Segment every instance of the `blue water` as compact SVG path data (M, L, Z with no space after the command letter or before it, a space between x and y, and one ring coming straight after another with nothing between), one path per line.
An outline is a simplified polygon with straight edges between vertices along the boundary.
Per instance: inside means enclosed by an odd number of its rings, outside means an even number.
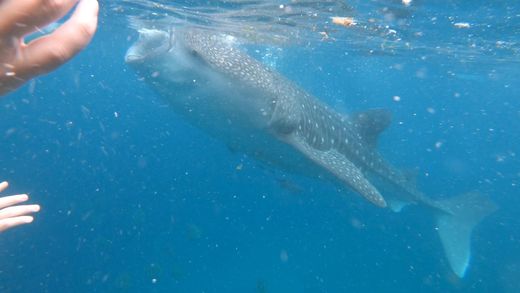
M9 194L26 192L43 207L32 224L0 234L0 292L520 292L520 226L519 215L520 154L520 6L514 1L432 1L414 1L403 37L417 31L426 32L420 41L424 48L389 54L369 54L365 47L351 48L347 39L311 43L307 46L285 47L278 54L276 69L343 113L378 107L391 109L395 121L380 139L380 151L398 167L417 169L419 188L434 199L479 189L501 207L478 226L473 235L471 265L465 279L459 279L450 271L429 213L413 207L397 214L374 207L349 190L337 190L334 185L270 169L227 148L224 144L186 123L124 64L124 54L137 35L126 23L125 12L117 11L109 4L102 6L99 30L91 45L74 60L53 73L37 79L0 101L0 179L10 181ZM399 7L400 1L353 2L362 17L366 18L386 7ZM468 30L454 29L444 17L448 16L483 25ZM430 53L435 46L460 48L454 53ZM473 42L487 49L472 51L470 59L462 56ZM424 19L437 16L442 19L437 26ZM495 42L501 40L509 42L506 50Z

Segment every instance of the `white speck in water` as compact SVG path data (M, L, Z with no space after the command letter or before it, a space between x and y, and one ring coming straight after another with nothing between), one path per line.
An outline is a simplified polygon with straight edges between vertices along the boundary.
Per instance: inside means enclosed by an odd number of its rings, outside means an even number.
M280 260L285 263L288 261L288 254L286 250L281 250L280 255Z
M454 25L456 28L463 29L469 28L472 26L469 23L465 22L456 22L458 23L454 23Z

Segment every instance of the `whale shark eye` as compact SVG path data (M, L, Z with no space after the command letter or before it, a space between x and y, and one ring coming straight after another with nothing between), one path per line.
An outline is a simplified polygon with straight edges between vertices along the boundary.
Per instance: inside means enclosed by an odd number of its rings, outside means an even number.
M199 53L194 49L192 49L191 51L190 49L190 53L192 57L198 57L196 58L200 57Z

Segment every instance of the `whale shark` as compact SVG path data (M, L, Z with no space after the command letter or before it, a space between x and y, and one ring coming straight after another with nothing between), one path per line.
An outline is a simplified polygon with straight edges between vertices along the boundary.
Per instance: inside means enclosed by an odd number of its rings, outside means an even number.
M233 150L242 152L264 164L292 172L300 173L348 187L376 206L399 212L407 205L419 205L427 208L435 218L436 227L450 267L457 276L464 277L469 266L471 255L471 234L477 224L496 209L495 204L479 192L471 192L446 199L433 200L417 189L414 178L408 172L400 170L385 160L377 149L378 136L391 124L391 114L383 109L373 109L358 113L344 114L335 110L272 68L265 65L250 55L242 48L240 40L228 34L192 27L180 27L166 30L144 28L138 29L139 37L126 53L125 62L133 68L139 77L158 93L182 117L192 124L225 143Z

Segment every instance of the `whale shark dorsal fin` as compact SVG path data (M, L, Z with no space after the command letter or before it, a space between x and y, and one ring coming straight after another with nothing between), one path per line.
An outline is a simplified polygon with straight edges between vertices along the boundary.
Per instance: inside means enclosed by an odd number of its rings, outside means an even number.
M391 116L391 112L385 109L373 109L353 114L352 116L352 120L354 124L357 128L362 139L369 145L373 147L377 146L377 141L379 134L387 128L390 124L392 119Z
M317 149L308 144L304 139L300 137L295 132L285 138L287 142L298 150L315 163L329 172L341 181L353 189L375 205L382 207L386 207L386 201L376 188L366 179L363 173L355 164L348 160L345 156L334 149L322 150Z

